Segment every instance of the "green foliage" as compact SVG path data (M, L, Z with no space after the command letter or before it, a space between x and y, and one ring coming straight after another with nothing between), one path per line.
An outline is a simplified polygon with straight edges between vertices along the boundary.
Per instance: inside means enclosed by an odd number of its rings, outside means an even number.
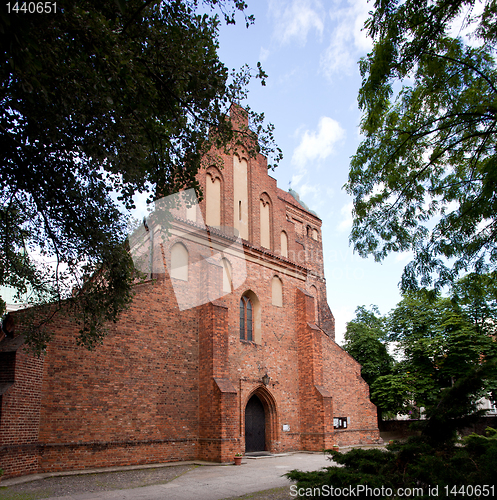
M403 290L434 285L438 288L454 280L462 271L494 269L497 262L496 230L497 198L496 117L497 72L495 64L497 33L495 29L497 12L495 2L485 2L481 15L473 15L474 0L458 0L454 2L408 0L404 2L388 0L375 3L375 8L366 24L368 32L375 42L372 52L359 63L363 80L358 99L363 115L361 129L365 136L351 162L347 191L354 197L354 220L351 237L357 251L364 256L372 254L379 262L392 252L413 251L414 259L405 268L402 280ZM465 25L474 26L473 45L466 45L462 40L448 35L451 26L458 31L467 26L453 26L456 18L463 14Z
M403 376L398 369L392 369L392 373L386 375L382 375L376 378L370 385L370 391L371 401L381 409L391 415L413 413L412 400L412 393L413 389L408 376Z
M346 328L344 349L360 363L362 367L361 375L368 384L372 383L374 379L391 371L393 359L388 353L384 343L380 341L385 335L384 318L379 317L379 312L375 305L370 312L363 306L356 308L356 317L353 321L348 322Z
M348 322L346 328L344 349L361 364L361 375L368 384L372 387L376 379L386 376L392 372L394 359L388 353L385 343L381 342L386 336L385 318L381 317L379 312L376 306L372 306L370 311L365 306L361 306L356 309L356 316L352 321ZM379 414L383 411L397 411L399 406L392 401L390 397L387 400L382 394L371 392L371 400L379 409Z
M419 408L423 407L428 418L424 433L438 439L446 439L478 413L478 400L484 396L496 401L497 377L497 343L494 336L497 319L495 277L493 273L485 275L470 274L455 283L449 298L442 297L439 292L426 290L404 294L402 301L386 316L380 317L377 309L373 307L370 311L363 307L357 309L356 318L347 325L345 349L363 366L363 376L370 386L371 401L382 411L418 416ZM396 360L388 356L387 344L395 347L397 354Z
M21 295L29 294L31 304L62 303L74 308L81 323L79 342L90 349L101 341L105 321L115 321L119 313L131 301L132 264L125 247L127 229L121 206L133 209L135 193L152 192L151 200L192 186L201 197L195 175L203 164L220 162L213 149L230 150L243 147L251 154L261 151L277 163L282 155L272 140L272 126L262 128L263 115L249 111L250 128L234 126L226 117L232 103L245 99L249 80L254 76L264 81L266 76L259 64L255 72L245 67L232 76L217 56L219 18L214 8L229 22L234 22L237 11L245 12L246 4L240 0L190 0L109 2L60 0L53 14L5 13L5 5L0 11L1 70L0 115L0 284L15 287ZM49 340L48 317L33 319L29 340L36 351L42 351ZM254 20L246 15L247 24Z
M452 285L452 290L453 300L456 302L461 310L477 328L480 331L484 331L489 334L495 334L497 313L497 273L493 272L488 274L470 273Z
M462 425L452 420L454 426L447 424L448 419L464 418L470 414L475 414L478 400L490 390L497 379L496 365L497 345L484 325L477 326L473 320L477 311L479 299L471 305L467 303L461 308L455 295L450 299L419 292L406 295L389 316L389 339L396 342L403 355L397 368L399 381L409 386L411 399L419 406L425 407L427 416L434 418L430 425L434 426L436 421L441 421L441 428L453 432L455 425ZM435 435L440 431L428 430L431 434ZM464 282L457 284L463 286Z
M325 450L338 465L311 472L292 471L286 474L288 478L297 482L297 487L317 494L306 495L301 498L319 498L318 490L325 491L331 487L348 490L346 495L332 495L341 498L350 497L349 489L362 485L363 495L357 495L358 498L371 498L373 494L365 495L364 490L366 486L388 494L374 495L375 498L397 498L397 491L418 488L417 492L423 492L406 498L455 498L453 487L487 485L489 488L486 496L493 496L490 486L497 487L495 472L497 465L497 440L494 435L490 438L473 435L466 438L464 444L456 446L452 443L445 443L434 446L422 438L411 438L405 443L397 443L387 446L387 450L372 449L368 450L354 449L344 454L330 450ZM464 498L481 498L481 490L479 496L472 487L465 490ZM389 494L388 487L393 494Z

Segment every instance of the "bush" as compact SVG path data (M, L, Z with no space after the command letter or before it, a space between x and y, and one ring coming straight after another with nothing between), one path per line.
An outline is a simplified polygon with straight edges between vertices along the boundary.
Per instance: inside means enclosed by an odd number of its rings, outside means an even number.
M289 479L297 481L297 489L300 498L322 498L328 496L335 498L373 498L378 499L403 498L469 498L496 497L497 490L497 431L487 428L486 437L472 434L460 442L453 442L437 445L430 444L424 437L414 437L403 443L397 442L387 446L387 450L375 449L364 450L355 449L343 454L329 450L325 450L338 465L311 472L290 471L287 475ZM406 495L406 489L415 492L412 496ZM483 491L473 487L487 486ZM345 494L339 495L345 487ZM350 495L352 488L356 495ZM402 489L403 494L396 495Z

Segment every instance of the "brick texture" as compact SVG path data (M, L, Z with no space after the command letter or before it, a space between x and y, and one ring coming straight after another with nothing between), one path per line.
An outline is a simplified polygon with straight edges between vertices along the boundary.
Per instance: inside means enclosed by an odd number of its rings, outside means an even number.
M109 334L98 349L90 353L75 344L78 327L68 314L59 314L52 325L55 336L43 358L35 358L23 352L22 335L0 344L0 386L2 390L0 421L0 465L8 477L40 472L197 459L230 462L236 452L245 451L245 406L255 394L263 404L265 416L265 448L270 451L319 450L336 444L371 443L379 440L375 408L369 400L369 389L360 375L360 366L334 342L334 319L327 302L321 239L321 220L298 202L292 195L277 188L275 179L268 176L266 158L260 156L248 158L249 214L249 239L243 241L247 277L242 286L219 298L216 293L222 286L222 265L206 258L212 254L207 236L205 246L185 242L191 262L202 262L189 272L188 281L172 283L166 270L135 286L135 299L118 323L109 325ZM220 154L224 168L212 165L207 168L221 179L221 225L233 226L233 156ZM250 294L260 317L258 342L241 340L239 308L241 294ZM260 199L270 200L270 249L260 247ZM177 297L194 289L205 302L198 306L180 311ZM186 213L178 213L172 227L179 233L201 229L200 220L186 221ZM283 284L283 307L272 305L272 278L277 275ZM156 264L168 260L174 238L164 242L154 257ZM288 234L288 257L281 256L280 239L281 230ZM336 430L332 424L335 417L347 417L347 428ZM205 193L206 170L197 174ZM222 239L221 234L211 230L210 241ZM199 205L205 221L205 200ZM22 324L22 312L17 312L16 321ZM266 374L270 378L267 386L261 381Z

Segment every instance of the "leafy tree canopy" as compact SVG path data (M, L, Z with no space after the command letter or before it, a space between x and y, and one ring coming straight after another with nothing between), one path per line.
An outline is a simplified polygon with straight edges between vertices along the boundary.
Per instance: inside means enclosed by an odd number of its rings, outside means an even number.
M356 316L352 321L347 323L346 328L344 349L357 361L361 364L361 375L366 382L370 385L379 377L388 375L392 372L394 361L392 357L388 352L384 342L387 331L386 332L385 318L381 316L377 307L373 305L369 311L365 306L360 306L355 310ZM386 408L384 400L376 400L373 396L371 401L378 406L379 415L382 410L386 410L397 411L397 406L393 407L390 403Z
M0 155L0 284L14 287L22 294L29 291L34 303L58 302L71 296L71 290L76 290L77 300L66 300L81 323L79 342L91 348L102 339L104 321L115 320L130 301L133 266L125 246L126 222L118 203L132 209L134 194L149 191L163 197L185 187L199 188L194 176L204 161L216 161L207 154L217 148L235 148L242 143L252 154L259 150L277 162L282 154L272 143L272 126L262 129L263 116L251 112L251 129L235 129L226 117L231 104L246 97L247 84L254 72L246 67L232 76L217 56L219 14L232 23L238 10L245 13L246 5L242 0L135 0L110 2L61 0L56 2L57 11L49 13L7 13L5 4L0 11ZM49 318L33 323L30 340L37 351L42 350L51 336L42 326ZM259 65L256 75L264 81L265 75ZM252 17L245 15L246 23L252 22Z
M370 386L371 400L380 410L398 413L416 413L419 407L424 407L428 418L433 419L432 426L442 420L445 431L452 432L453 428L446 422L451 420L454 425L461 425L459 420L477 413L479 399L484 396L497 400L497 343L494 335L497 322L496 281L495 273L482 275L470 274L455 283L448 298L433 290L406 293L400 303L386 316L381 316L375 307L370 311L363 307L357 309L355 319L347 325L345 349L362 365L362 376ZM386 345L396 346L397 359L393 360L388 354Z
M363 80L358 99L363 114L361 129L365 137L352 160L346 189L354 198L354 218L351 239L360 255L373 255L379 262L391 252L413 251L414 258L405 268L402 280L403 290L434 285L438 287L453 280L461 272L495 268L497 263L497 159L495 150L497 143L497 74L496 69L497 1L478 3L473 0L444 1L410 0L403 2L377 0L365 27L374 41L373 51L359 63ZM469 44L459 34L465 30L473 31Z
M433 425L440 420L444 421L444 429L448 432L452 432L452 425L462 425L457 420L476 413L478 400L484 396L490 397L497 379L497 345L486 327L480 328L473 321L474 307L466 306L466 311L461 308L454 295L450 298L428 296L422 292L407 294L388 317L389 339L397 344L402 357L397 366L394 379L397 384L403 384L409 388L408 399L404 401L404 411L412 410L413 403L418 407L425 407L427 419L433 419ZM385 392L384 380L376 380L372 392Z

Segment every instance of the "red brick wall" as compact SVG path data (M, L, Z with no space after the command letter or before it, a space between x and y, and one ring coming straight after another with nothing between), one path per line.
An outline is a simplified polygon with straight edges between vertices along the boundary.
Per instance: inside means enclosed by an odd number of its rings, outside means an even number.
M326 339L326 347L323 351L324 379L333 396L334 408L334 417L346 417L350 419L348 430L335 430L335 440L339 445L360 444L369 444L377 442L380 438L377 423L377 414L376 407L369 401L369 388L360 374L360 365L347 353L339 346L330 340Z
M56 325L56 335L47 352L45 362L39 439L41 446L40 470L44 472L72 468L101 467L114 464L145 463L190 459L196 456L198 429L198 318L196 310L178 311L170 285L166 280L138 285L132 306L117 325L111 325L103 344L93 352L77 347L74 340L77 327L67 319L59 318Z
M39 471L39 459L37 446L39 431L41 399L41 388L44 359L34 357L23 351L22 347L16 351L5 352L0 350L0 382L15 383L0 397L0 466L7 477L29 473L33 473ZM5 347L8 340L3 343Z
M297 339L295 330L296 318L294 303L294 291L297 279L278 273L283 285L283 307L273 306L271 282L275 272L257 263L247 260L247 279L243 287L222 298L228 307L230 378L236 385L238 392L238 406L239 433L243 452L245 444L243 435L244 431L244 413L246 404L254 392L262 388L262 377L266 374L271 378L270 383L265 390L274 398L277 414L277 423L272 431L267 447L272 451L294 450L299 449L299 429ZM261 310L261 343L240 341L239 328L239 303L241 294L250 289L259 299ZM290 425L290 432L282 432L282 424ZM263 401L267 413L272 410ZM255 251L250 257L256 257Z

